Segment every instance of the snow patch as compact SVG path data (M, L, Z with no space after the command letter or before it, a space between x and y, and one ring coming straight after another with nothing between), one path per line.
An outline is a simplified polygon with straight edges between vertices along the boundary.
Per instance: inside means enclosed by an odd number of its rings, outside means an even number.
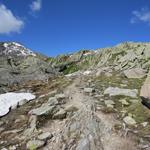
M5 55L9 55L13 54L14 56L14 54L18 56L28 56L29 55L36 56L36 54L29 49L26 48L22 45L18 43L14 42L6 42L8 43L4 43L3 46L5 47L5 51L4 49L3 52Z
M14 42L11 43L14 44L14 45L20 47L18 46L23 47L24 47L24 46L18 43Z
M29 101L35 99L36 96L30 93L4 93L6 94L1 94L0 97L0 117L1 117L7 114L10 110L10 108L14 108L20 103L21 103L26 100L27 103Z

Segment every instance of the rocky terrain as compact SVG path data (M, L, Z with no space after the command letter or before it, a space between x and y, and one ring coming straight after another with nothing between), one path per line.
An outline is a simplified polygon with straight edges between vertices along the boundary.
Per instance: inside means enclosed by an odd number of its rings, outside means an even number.
M0 124L0 149L3 150L55 150L150 150L150 73L149 67L150 65L150 43L137 43L129 42L120 44L114 47L94 50L82 50L73 54L61 55L54 58L49 58L33 52L20 44L13 42L2 42L0 46L0 104L9 103L7 106L7 114L1 113ZM0 105L0 113L4 110L5 106ZM22 99L17 97L18 94L23 94ZM33 97L23 97L27 94ZM13 95L10 100L8 95Z
M13 86L21 83L25 83L26 81L41 80L46 80L51 77L55 76L56 72L46 61L47 57L41 56L35 53L21 45L17 43L13 42L7 42L3 43L0 43L0 93L6 92L10 89L8 89L12 84Z

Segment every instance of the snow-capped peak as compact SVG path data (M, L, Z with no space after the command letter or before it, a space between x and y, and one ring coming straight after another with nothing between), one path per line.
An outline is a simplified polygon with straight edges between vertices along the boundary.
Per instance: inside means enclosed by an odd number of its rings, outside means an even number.
M29 49L26 48L22 45L18 43L14 42L2 42L4 43L0 43L0 55L11 56L23 56L23 57L31 55L32 56L36 56L36 54Z

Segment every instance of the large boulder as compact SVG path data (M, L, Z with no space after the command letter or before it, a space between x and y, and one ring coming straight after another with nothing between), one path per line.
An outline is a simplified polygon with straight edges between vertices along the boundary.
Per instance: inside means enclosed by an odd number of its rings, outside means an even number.
M150 98L150 70L145 81L141 89L140 96L147 98Z
M134 98L136 98L138 94L138 90L134 89L123 89L116 87L111 87L107 88L104 92L105 95L109 94L107 95L111 96L128 96Z
M126 116L123 120L127 125L132 125L130 126L136 125L136 121L131 117L130 116Z
M50 106L46 103L42 105L42 106L35 109L32 109L29 113L30 115L43 116L47 115L52 116L54 112L55 110L56 112L55 108L57 107L53 106Z
M134 69L129 69L124 71L125 76L128 78L142 78L146 76L145 70L144 70L140 68L132 68Z
M87 93L92 93L96 90L93 88L84 88L84 92Z
M143 103L146 107L150 108L150 70L145 81L142 87L141 86L140 96L142 100L142 105Z

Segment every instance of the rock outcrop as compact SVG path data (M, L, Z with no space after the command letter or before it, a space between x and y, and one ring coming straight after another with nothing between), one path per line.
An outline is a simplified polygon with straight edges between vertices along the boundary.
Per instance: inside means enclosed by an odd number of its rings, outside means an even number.
M139 68L135 68L133 69L125 70L124 73L127 78L142 78L146 76L146 73L143 69Z
M147 107L150 108L150 70L149 72L146 79L141 88L140 95L142 99L142 103Z
M121 89L117 87L113 88L115 87L111 87L107 88L104 92L105 96L107 94L110 96L128 96L134 98L136 98L138 93L139 92L135 89L131 90L132 89Z
M57 73L48 63L37 54L28 49L21 45L17 43L11 42L13 43L8 43L4 42L6 43L0 43L0 93L4 93L7 91L7 87L11 85L15 85L29 81L34 80L46 80L51 77L55 76Z

